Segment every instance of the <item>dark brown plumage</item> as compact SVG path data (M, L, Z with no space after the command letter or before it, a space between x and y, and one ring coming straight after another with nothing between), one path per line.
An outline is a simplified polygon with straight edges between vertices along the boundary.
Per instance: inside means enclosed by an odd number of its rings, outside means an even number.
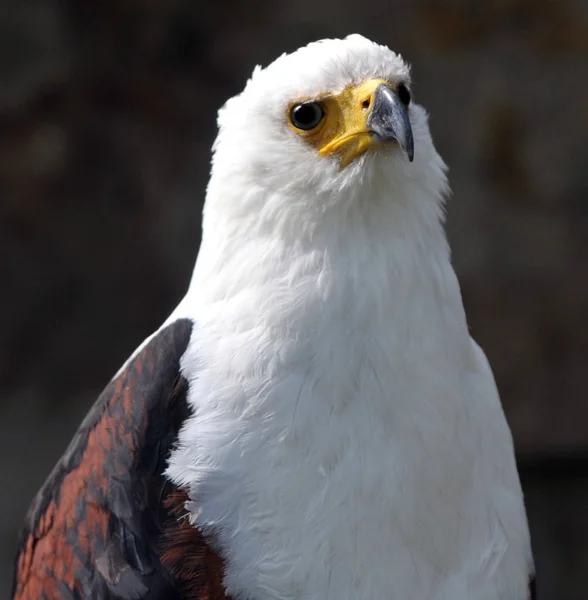
M180 517L185 496L165 480L162 474L181 425L190 413L186 402L187 382L179 375L179 364L190 338L192 322L184 318L175 322L159 332L129 363L121 374L108 385L86 417L69 446L33 502L26 517L18 548L13 593L13 600L92 600L115 599L142 600L192 598L196 600L222 600L222 565L201 534Z

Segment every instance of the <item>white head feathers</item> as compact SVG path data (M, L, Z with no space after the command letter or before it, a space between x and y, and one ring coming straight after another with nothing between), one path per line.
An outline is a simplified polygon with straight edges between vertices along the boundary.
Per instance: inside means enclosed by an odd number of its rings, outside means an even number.
M413 102L408 111L414 137L415 156L413 164L396 148L367 152L342 170L335 156L322 156L297 135L288 124L287 107L300 98L310 99L340 92L349 87L373 78L384 80L394 85L401 83L410 86L410 70L401 57L386 47L374 43L359 35L351 35L344 39L319 41L280 57L264 69L257 67L242 93L228 101L219 112L219 133L214 146L214 159L205 212L206 217L218 211L222 220L237 218L253 236L259 227L294 229L297 235L320 228L322 220L345 218L347 212L381 210L380 202L387 204L386 210L394 210L407 197L428 197L421 208L417 201L411 210L424 210L426 218L438 219L442 214L442 200L447 188L443 162L433 146L424 109Z

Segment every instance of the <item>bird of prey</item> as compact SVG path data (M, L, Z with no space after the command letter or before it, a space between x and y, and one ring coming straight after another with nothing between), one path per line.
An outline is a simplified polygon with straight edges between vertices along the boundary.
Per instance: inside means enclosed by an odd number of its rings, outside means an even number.
M534 596L534 569L527 521L511 438L489 364L479 346L471 339L444 229L445 165L434 147L424 109L412 100L410 69L398 54L361 36L315 42L254 71L241 94L229 100L220 111L204 211L202 243L187 294L167 321L133 354L97 400L28 511L16 559L14 600L96 599L295 600L528 600Z

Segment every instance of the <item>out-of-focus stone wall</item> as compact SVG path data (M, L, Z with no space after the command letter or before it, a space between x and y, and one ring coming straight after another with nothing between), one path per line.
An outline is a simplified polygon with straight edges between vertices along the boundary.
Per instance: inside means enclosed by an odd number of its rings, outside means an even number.
M448 165L454 194L448 205L448 229L471 328L492 362L520 454L525 458L522 466L536 551L542 600L584 599L581 577L588 564L588 460L546 460L564 452L579 457L588 449L588 322L588 174L586 155L588 136L588 3L584 0L410 0L333 0L196 2L192 0L11 1L0 6L0 278L3 290L0 317L0 452L6 484L0 505L0 597L7 597L17 526L29 502L99 390L137 344L168 315L186 287L199 242L199 223L218 106L241 88L254 65L314 39L359 32L399 50L413 65L415 99L430 110L433 136Z

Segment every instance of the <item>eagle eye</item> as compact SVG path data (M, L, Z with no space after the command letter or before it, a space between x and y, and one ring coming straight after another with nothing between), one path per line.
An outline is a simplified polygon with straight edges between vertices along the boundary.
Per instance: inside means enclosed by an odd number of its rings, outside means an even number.
M290 112L290 120L293 126L301 130L307 131L316 128L325 116L325 111L319 102L302 102L293 106Z
M406 85L401 83L397 87L397 93L400 100L404 106L408 106L411 101L411 94L409 90Z

